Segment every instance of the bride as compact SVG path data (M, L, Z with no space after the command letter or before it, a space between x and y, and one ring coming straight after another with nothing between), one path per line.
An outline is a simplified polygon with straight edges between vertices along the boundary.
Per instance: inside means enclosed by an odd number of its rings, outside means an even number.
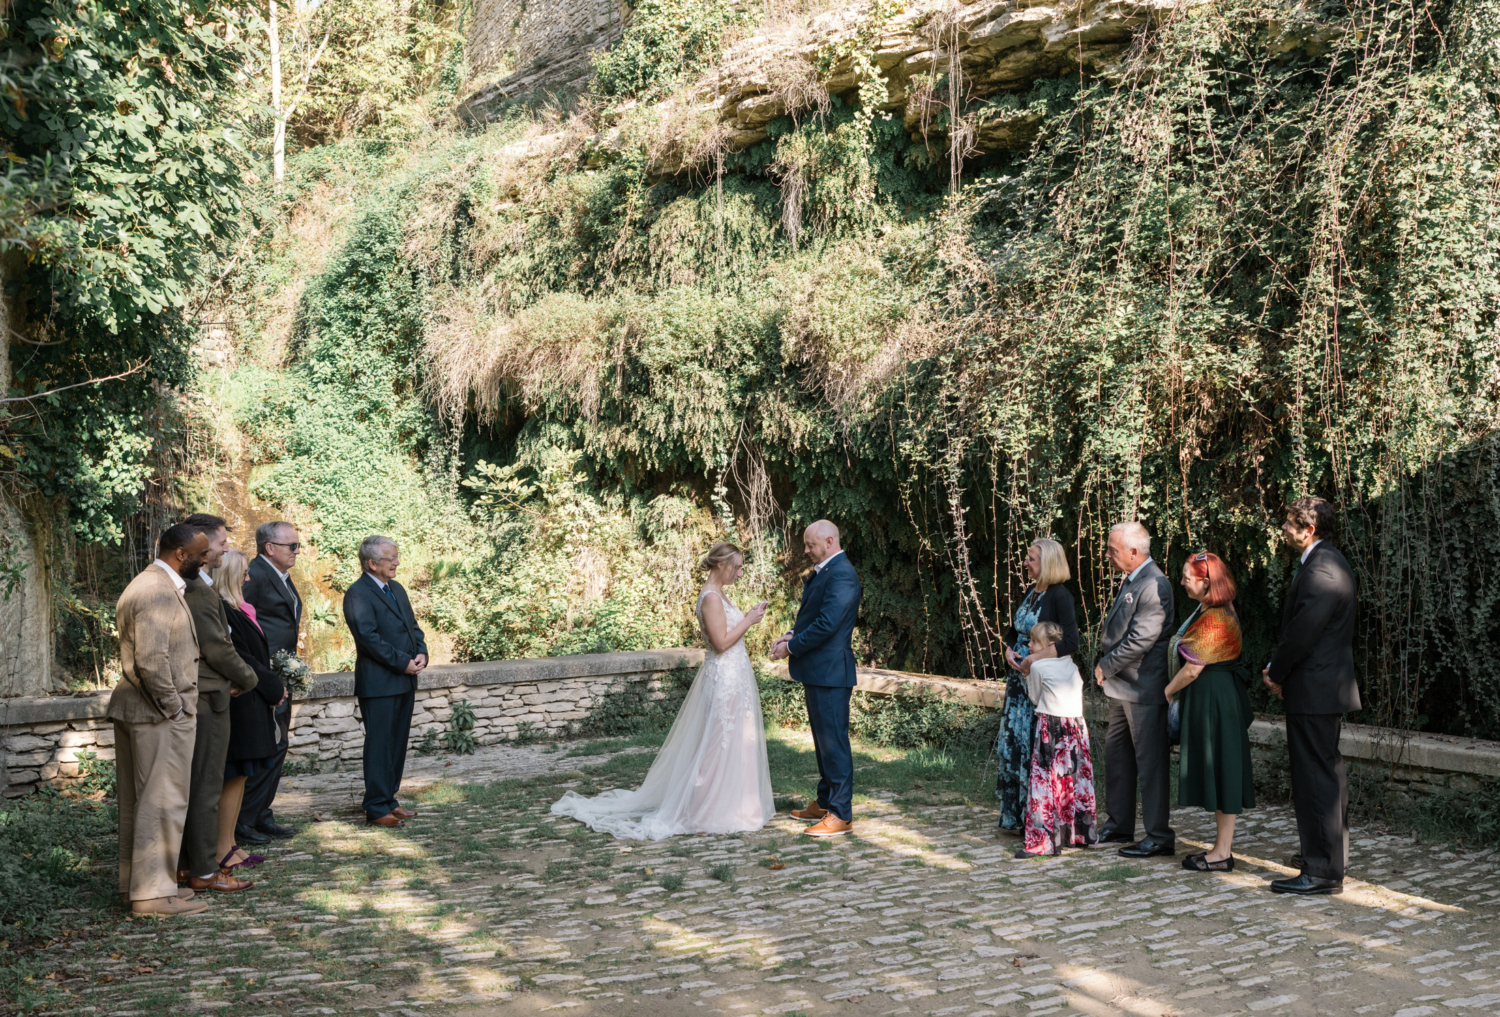
M743 555L735 545L722 542L713 545L701 565L709 574L695 609L708 645L704 661L663 744L641 786L635 790L614 789L589 799L570 791L550 808L552 813L574 817L594 829L624 839L657 840L683 833L726 833L758 830L775 815L757 683L742 637L765 616L766 602L758 603L742 614L723 592L743 574Z

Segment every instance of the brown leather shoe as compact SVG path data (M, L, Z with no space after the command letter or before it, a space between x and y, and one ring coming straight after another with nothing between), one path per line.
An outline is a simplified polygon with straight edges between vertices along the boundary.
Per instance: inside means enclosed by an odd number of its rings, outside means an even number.
M195 877L190 877L189 884L190 888L196 891L238 892L248 889L254 885L252 881L235 877L229 869L220 869L214 876L205 878Z
M187 884L192 875L188 869L179 869L176 876L178 885Z
M803 809L790 811L790 815L794 818L806 821L815 821L820 820L829 813L824 808L823 810L815 801L810 803Z
M804 830L804 834L813 837L828 837L852 833L853 822L847 822L830 813L823 817L820 821Z
M206 900L196 899L188 901L175 896L148 900L131 901L131 912L138 915L150 915L160 917L200 913L206 910L208 906Z
M393 813L375 818L367 817L367 825L373 825L390 828L398 828L404 826L404 822Z
M413 818L419 814L415 811L406 809L398 806L392 810L392 814L402 819Z

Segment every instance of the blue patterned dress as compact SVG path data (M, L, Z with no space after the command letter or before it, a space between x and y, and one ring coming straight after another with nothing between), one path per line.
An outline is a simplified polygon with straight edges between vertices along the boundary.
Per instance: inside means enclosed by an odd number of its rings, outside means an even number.
M997 796L1000 801L999 828L1009 830L1020 830L1024 824L1028 802L1034 720L1034 707L1027 694L1024 676L1015 671L1010 671L1007 678L1001 725L996 748L998 760ZM1011 648L1022 658L1029 654L1029 634L1039 615L1041 597L1033 587L1017 610L1013 620L1017 635Z

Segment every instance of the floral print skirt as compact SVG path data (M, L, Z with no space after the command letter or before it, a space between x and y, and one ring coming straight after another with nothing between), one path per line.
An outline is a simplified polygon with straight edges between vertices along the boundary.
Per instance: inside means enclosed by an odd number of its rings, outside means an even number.
M1000 802L999 828L1019 831L1025 824L1032 753L1032 734L1034 723L1034 709L1022 683L1013 680L1008 682L1006 696L1002 710L1002 719L996 749L998 761L997 796Z
M1039 854L1059 854L1063 847L1092 845L1098 841L1094 781L1088 729L1083 718L1067 718L1036 714L1024 836L1025 851Z

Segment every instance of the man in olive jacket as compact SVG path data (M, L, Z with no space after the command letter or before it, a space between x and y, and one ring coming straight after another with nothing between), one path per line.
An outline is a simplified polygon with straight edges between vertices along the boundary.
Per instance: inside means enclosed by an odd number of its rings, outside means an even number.
M185 575L196 575L208 551L208 538L195 528L180 523L161 533L157 559L127 585L117 604L116 623L120 641L121 677L111 694L107 709L115 734L119 844L119 886L135 913L169 915L199 912L207 906L187 889L179 893L174 871L181 844L188 799L197 710L198 647L193 620L183 594Z
M1348 561L1331 542L1335 515L1332 506L1322 498L1302 498L1287 508L1282 529L1289 543L1301 557L1286 596L1278 645L1264 672L1264 682L1285 704L1290 777L1300 841L1301 875L1272 882L1273 892L1305 895L1340 892L1349 852L1347 775L1339 747L1343 714L1361 707L1353 654L1358 588Z
M233 646L223 600L214 588L208 571L186 580L184 595L197 633L200 655L197 665L199 701L196 724L189 799L177 873L192 889L231 892L246 889L253 884L221 867L218 855L218 811L230 734L230 698L256 687L258 676ZM203 533L210 541L202 569L217 569L228 546L227 526L221 517L195 513L185 523Z

